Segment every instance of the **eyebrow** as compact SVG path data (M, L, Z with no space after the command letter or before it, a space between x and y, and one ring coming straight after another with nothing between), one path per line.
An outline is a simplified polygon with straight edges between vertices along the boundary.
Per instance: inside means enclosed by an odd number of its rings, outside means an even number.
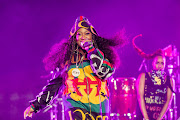
M164 63L164 61L161 62L157 61L155 62L158 63Z

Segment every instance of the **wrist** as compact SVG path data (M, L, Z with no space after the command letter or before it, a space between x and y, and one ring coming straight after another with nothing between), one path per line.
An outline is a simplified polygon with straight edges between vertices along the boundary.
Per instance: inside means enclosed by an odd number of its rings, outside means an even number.
M93 48L95 47L92 45L85 47L85 50L88 51Z
M89 53L95 50L95 48L96 47L93 46L89 47L87 50L86 48L87 53Z
M161 119L162 117L161 113L158 117L158 119Z
M149 120L149 118L143 118L143 120Z
M33 104L31 104L30 106L35 112L35 108Z

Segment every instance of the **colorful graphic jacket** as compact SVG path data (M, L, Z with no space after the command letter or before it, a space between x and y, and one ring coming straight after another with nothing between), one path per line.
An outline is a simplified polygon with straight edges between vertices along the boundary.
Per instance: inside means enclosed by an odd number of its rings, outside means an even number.
M63 92L63 100L66 110L70 109L71 108L80 108L85 109L88 111L99 113L108 113L109 111L108 102L109 104L109 94L107 86L107 82L106 79L111 76L114 72L114 69L112 65L108 60L104 58L104 55L99 49L92 47L87 50L88 51L80 50L78 54L78 58L80 58L84 55L86 56L80 64L80 59L79 59L77 64L80 71L80 75L78 77L74 77L72 74L72 70L76 68L76 54L72 57L70 66L69 67L67 73L68 71L68 76L65 81L65 88ZM58 76L58 77L52 80L44 87L42 92L38 95L36 99L30 102L30 104L34 106L34 108L35 112L37 112L45 107L49 105L56 95L57 95L63 80L62 79L61 75Z

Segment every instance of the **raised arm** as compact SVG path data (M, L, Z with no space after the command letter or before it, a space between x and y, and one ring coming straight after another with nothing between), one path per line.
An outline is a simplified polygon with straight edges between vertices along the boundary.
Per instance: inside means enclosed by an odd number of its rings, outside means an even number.
M94 48L92 45L91 47L87 49L88 54L87 56L90 61L90 64L92 69L97 76L102 79L107 79L109 77L113 74L115 70L112 65L109 61L109 60L104 58L104 56L103 52L98 49L99 48Z

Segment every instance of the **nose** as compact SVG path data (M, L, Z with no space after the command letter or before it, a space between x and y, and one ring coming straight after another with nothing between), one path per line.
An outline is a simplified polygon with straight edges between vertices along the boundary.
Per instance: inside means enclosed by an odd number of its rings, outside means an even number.
M158 68L159 69L161 70L163 66L161 65L159 65Z
M81 38L83 41L85 38L84 33Z

